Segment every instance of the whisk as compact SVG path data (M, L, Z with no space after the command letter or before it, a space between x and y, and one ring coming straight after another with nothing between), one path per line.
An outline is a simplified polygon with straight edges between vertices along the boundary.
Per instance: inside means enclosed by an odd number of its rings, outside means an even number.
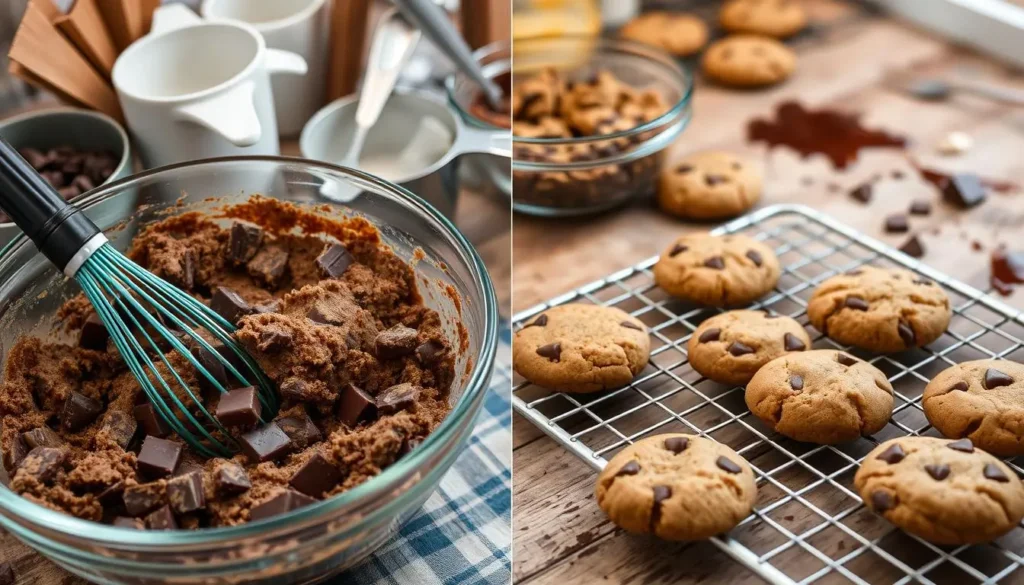
M108 332L122 358L138 382L161 419L196 451L205 457L228 456L238 450L238 442L197 397L158 346L161 341L182 356L211 387L223 394L229 391L186 345L187 340L197 350L218 361L227 374L243 386L255 386L265 423L272 420L278 408L278 399L272 384L255 361L231 336L235 326L190 295L144 269L110 245L104 234L81 210L65 201L19 154L7 141L0 139L0 206L54 265L78 283ZM231 353L226 356L213 347L200 330L220 342ZM162 375L156 359L163 364L167 376ZM181 396L172 389L172 384L183 391Z

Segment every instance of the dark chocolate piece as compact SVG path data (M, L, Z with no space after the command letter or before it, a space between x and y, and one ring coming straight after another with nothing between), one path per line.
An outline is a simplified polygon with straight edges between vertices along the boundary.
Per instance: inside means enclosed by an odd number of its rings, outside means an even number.
M191 351L193 355L204 370L223 386L228 386L228 375L226 370L218 355L211 351L200 345L196 344ZM204 374L198 374L199 382L202 389L208 392L217 390Z
M126 486L124 481L118 481L106 487L97 494L97 499L102 503L109 506L116 504L123 500L123 496Z
M260 352L269 353L274 353L279 352L290 346L293 340L293 336L291 332L277 327L271 327L260 332L260 336L257 344L257 348Z
M10 448L3 451L3 463L4 467L8 472L8 477L13 476L15 472L29 452L30 449L24 440L22 436L17 436L12 440Z
M742 468L737 464L724 456L719 456L716 461L716 466L725 471L731 474L738 474L742 472Z
M83 429L93 422L103 411L103 403L77 392L72 391L66 399L62 410L61 421L62 428L71 432L77 432Z
M227 462L219 466L214 475L215 486L218 493L226 495L236 495L248 491L252 486L248 475L245 469L241 466L235 463Z
M143 484L139 484L126 487L123 492L123 499L127 513L132 516L142 516L146 514L166 502L166 487L164 483L160 481Z
M721 256L715 256L708 259L704 262L704 266L710 268L719 270L724 269L725 265L724 260Z
M22 434L22 438L27 446L31 449L42 447L58 448L63 446L63 440L53 430L44 426L33 429Z
M446 349L443 343L435 339L430 339L416 347L415 353L420 363L424 365L431 365L439 362L444 355Z
M230 323L236 325L242 317L253 313L253 308L236 292L226 287L218 286L215 289L210 302L210 309L222 317Z
M987 195L986 190L979 176L971 173L959 173L951 176L946 180L942 190L944 200L963 209L971 208L983 202Z
M629 321L624 321L620 323L622 327L639 331L643 331L643 328Z
M303 414L298 416L286 417L281 418L275 421L278 426L289 438L294 450L301 450L322 440L322 435L320 431L312 421L308 415Z
M886 233L904 233L909 231L909 223L907 217L902 214L896 214L886 217L884 225Z
M884 461L888 464L895 464L901 462L906 457L906 453L899 443L894 443L877 456L876 459Z
M382 331L376 336L375 343L377 357L381 359L395 359L412 353L418 345L418 334L417 330L398 324L386 330Z
M761 254L754 250L748 250L745 255L749 259L758 267L762 266L763 262L763 258Z
M38 447L31 450L21 462L16 473L25 473L36 478L39 482L48 484L54 480L66 461L67 453L63 448Z
M640 472L641 468L638 462L633 459L622 466L615 476L635 475Z
M523 326L524 329L528 327L538 326L542 327L547 325L548 321L548 316L542 313L534 319L534 321Z
M672 496L672 489L668 486L653 486L652 490L653 494L653 504L650 517L650 525L652 533L656 533L657 526L660 522L661 510L661 502L668 499Z
M169 436L172 431L171 427L167 425L157 412L153 405L148 403L136 406L133 411L133 415L139 426L146 435L162 438Z
M239 222L235 222L232 226L229 239L229 260L236 265L243 265L252 259L256 254L260 247L263 237L263 231L260 227L253 225Z
M730 354L736 357L755 353L755 349L741 342L735 341L729 346L728 350Z
M802 351L806 349L806 344L798 337L791 333L787 332L784 336L784 349L787 351Z
M702 333L697 340L701 343L705 343L719 340L721 332L720 328L711 328Z
M147 528L144 521L138 518L134 518L122 516L117 516L112 522L112 526L122 528L138 530L143 530Z
M271 423L259 427L241 436L240 443L243 452L251 463L257 463L280 459L287 455L294 449L289 437L277 424Z
M107 346L107 342L109 338L109 333L102 321L97 313L92 312L83 324L80 334L78 343L79 347L99 351L104 351Z
M359 422L376 419L377 415L377 408L374 398L358 387L353 384L347 384L341 391L338 403L338 416L343 423L350 427L355 427Z
M136 420L126 412L114 410L109 410L103 419L101 429L113 442L123 449L127 449L138 427Z
M688 446L688 438L684 437L672 437L665 440L664 445L666 449L676 454L682 453Z
M145 521L147 528L151 530L176 530L178 525L174 515L169 505L165 505L152 512L146 516Z
M792 389L796 391L801 391L804 387L804 381L802 376L796 374L792 374L789 379L789 383Z
M916 258L922 258L925 254L925 250L923 244L919 238L916 235L911 237L899 247L899 250L911 257Z
M419 395L420 388L410 383L402 383L388 388L378 395L376 401L379 413L382 415L389 415L404 410L415 412L416 405L416 401Z
M984 378L984 384L986 389L992 389L1010 385L1014 383L1013 378L1003 372L993 368L988 368L985 373Z
M9 562L2 562L0 565L0 585L16 585L16 577L14 572L13 565Z
M307 313L306 317L310 320L319 325L341 325L342 323L340 320L330 316L323 312L319 306L313 306Z
M947 478L950 473L950 467L946 464L929 464L924 467L927 473L936 481L941 481Z
M311 397L308 393L308 386L305 381L299 378L292 377L285 380L279 385L279 392L282 398L296 402L302 402L307 400Z
M966 382L962 381L953 385L948 391L968 391L969 386Z
M679 254L688 250L688 246L678 243L677 242L669 252L669 257L673 257Z
M951 449L962 452L967 453L974 453L974 447L972 441L968 438L963 438L958 440L950 442L946 446Z
M872 493L870 498L871 500L872 508L879 513L883 513L895 506L895 498L888 492L880 490Z
M837 360L840 364L848 367L856 364L860 361L847 354L840 352L837 356Z
M329 462L320 454L316 453L292 476L289 483L296 491L315 498L320 498L327 492L335 488L343 477L336 467Z
M203 475L201 471L194 471L183 475L179 475L169 480L167 484L167 499L172 510L178 514L184 514L205 508L206 502L203 481Z
M897 324L897 331L899 336L907 347L912 347L916 345L916 334L910 325L902 321Z
M216 410L215 416L224 426L248 429L260 423L262 408L255 386L250 386L233 390L221 395Z
M271 290L277 289L284 279L288 266L289 252L286 247L275 244L269 244L262 247L256 255L246 264L247 272L251 277Z
M250 521L257 521L292 511L316 502L316 500L294 490L288 489L252 508L250 512Z
M921 199L913 201L909 209L909 214L926 216L930 214L932 209L930 201L926 200L919 200Z
M339 278L355 260L350 252L343 246L339 244L331 244L326 246L316 260L317 265L323 277L328 278Z
M173 474L180 461L182 452L182 444L153 436L146 436L137 459L139 471L152 478L162 478Z
M560 362L561 347L559 342L556 342L537 348L536 353L542 357L547 358L556 363Z
M868 203L871 201L873 194L873 187L871 183L863 183L850 191L850 196L861 203Z
M986 479L992 480L1001 483L1009 483L1009 478L1000 467L992 463L987 463L983 469L983 474Z
M855 296L847 296L844 302L844 306L851 309L861 311L867 311L869 308L869 304L862 298Z

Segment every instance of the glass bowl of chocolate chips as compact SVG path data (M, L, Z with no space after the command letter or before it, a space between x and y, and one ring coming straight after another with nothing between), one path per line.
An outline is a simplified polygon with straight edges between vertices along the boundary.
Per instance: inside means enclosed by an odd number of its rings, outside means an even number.
M516 40L513 58L514 67L512 95L513 173L513 208L520 212L543 216L573 216L604 211L653 192L662 161L662 151L680 135L691 119L692 76L675 59L658 49L623 40L585 37L565 37Z
M59 275L20 234L0 255L0 356L4 372L0 390L0 527L65 568L91 581L119 584L308 583L350 568L388 540L420 508L467 443L487 389L497 346L498 319L494 292L482 260L455 227L436 210L404 189L360 172L300 159L241 157L186 163L149 171L93 190L77 202L117 246L140 264L205 302L238 328L234 334L278 389L280 408L264 412L252 389L230 386L224 395L183 366L176 369L206 408L233 432L238 448L233 457L207 458L192 450L159 419L75 285ZM341 206L325 195L342 191L359 193ZM211 364L206 348L192 346L199 363ZM152 344L153 357L171 350Z

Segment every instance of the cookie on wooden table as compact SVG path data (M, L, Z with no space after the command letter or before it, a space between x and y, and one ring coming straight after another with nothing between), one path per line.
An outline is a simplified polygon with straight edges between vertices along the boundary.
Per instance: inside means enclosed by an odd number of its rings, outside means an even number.
M934 377L925 388L922 401L925 414L931 424L947 438L968 438L978 447L995 455L1008 456L1024 455L1024 365L1006 360L978 360L961 363L946 369Z
M1024 516L1024 485L1012 470L997 458L976 447L967 438L954 441L930 437L901 437L884 442L867 455L854 478L855 487L868 507L905 531L939 545L958 545L988 542L1014 529Z
M777 40L767 37L748 35L734 35L715 42L706 51L703 58L703 71L710 78L724 85L749 88L773 85L787 79L796 69L796 55L791 49Z
M694 369L705 377L718 382L739 385L746 384L762 366L774 359L789 353L810 350L811 341L804 327L792 318L754 310L735 310L720 314L703 321L691 336L687 350L689 362Z
M807 15L801 3L796 0L730 0L723 5L719 14L719 21L723 28L732 33L746 33L781 38L789 37L801 31L807 25Z
M751 513L756 496L756 485L754 475L748 463L729 447L706 438L683 434L664 434L641 440L619 452L607 465L598 478L595 495L598 504L614 523L628 531L636 533L650 533L667 540L696 540L708 538L728 531Z
M647 364L650 353L650 339L643 323L620 309L584 304L567 304L548 309L525 324L513 337L513 366L517 372L532 383L554 390L582 393L617 388L629 383Z
M659 179L657 200L661 209L677 217L704 220L734 217L747 211L760 199L762 192L762 175L751 163L733 154L720 151L706 151L692 154L673 164L664 166Z
M787 355L773 360L758 370L746 387L745 400L750 411L776 432L799 441L821 444L834 444L849 441L880 431L891 417L893 406L893 389L882 372L872 365L843 352L832 350L813 350Z
M690 14L661 11L651 11L640 15L625 24L620 31L620 36L626 39L659 47L678 57L685 57L699 52L708 41L708 30L706 24L700 19Z
M949 325L951 314L949 298L940 286L909 271L900 269L886 269L865 266L830 278L817 287L808 303L808 315L815 328L838 342L876 352L896 352L926 345L939 338Z
M722 307L746 304L759 298L771 290L777 284L781 271L778 260L772 249L763 243L744 235L713 236L708 234L691 234L679 237L667 247L653 269L655 280L662 289L676 297L705 305Z

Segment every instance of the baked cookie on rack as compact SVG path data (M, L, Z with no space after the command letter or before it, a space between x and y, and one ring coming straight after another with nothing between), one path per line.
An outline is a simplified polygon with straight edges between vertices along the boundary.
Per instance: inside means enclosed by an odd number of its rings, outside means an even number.
M787 38L801 31L807 24L807 15L801 3L795 0L730 0L722 6L719 15L719 20L722 27L731 33L746 33L781 38Z
M778 41L768 37L749 35L734 35L715 42L705 52L702 63L704 73L710 78L724 85L748 88L768 86L782 82L794 72L796 67L796 55L790 48Z
M662 11L650 11L640 15L625 24L620 30L620 36L626 39L659 47L678 57L687 57L700 51L708 41L708 29L703 20L690 14Z
M713 236L709 234L692 234L679 237L667 247L653 268L655 280L662 289L676 297L705 305L721 307L746 304L759 298L771 290L777 284L781 271L777 257L768 245L744 235Z
M648 363L650 352L650 341L646 328L642 322L617 308L583 304L567 304L551 308L532 318L513 336L513 368L530 382L553 390L582 393L618 388L629 383Z
M912 436L892 439L880 444L866 456L854 478L855 487L868 507L902 529L936 544L952 546L988 542L1014 529L1024 516L1024 485L1013 471L999 459L974 446L968 438L952 441L939 438Z
M754 475L748 463L729 447L709 439L687 434L664 434L643 439L619 452L607 465L598 478L595 493L598 505L615 524L630 532L653 534L663 539L688 541L708 538L728 531L751 513L756 497L756 485Z
M762 191L762 174L749 162L731 153L720 151L706 151L690 154L675 164L664 166L659 179L657 201L662 210L672 215L682 218L707 220L734 217L750 209L760 199Z
M978 447L993 454L1009 457L1024 454L1024 379L1024 365L1006 360L977 360L957 364L937 374L925 388L922 399L924 412L930 423L945 436L953 439L968 438Z
M833 444L850 441L880 431L891 417L893 406L893 389L882 372L872 365L843 352L832 350L813 350L784 356L769 362L755 373L746 388L745 399L750 411L776 432L799 441L821 444Z
M949 298L940 286L909 271L900 269L886 269L863 266L852 271L829 278L818 286L808 303L808 315L815 328L838 342L876 352L896 352L926 345L939 338L946 329L951 319Z
M804 327L793 318L755 310L734 310L717 315L702 322L690 337L687 350L689 362L694 369L705 377L718 382L737 385L746 384L763 365L778 357L793 352L800 352L810 349L811 341Z

